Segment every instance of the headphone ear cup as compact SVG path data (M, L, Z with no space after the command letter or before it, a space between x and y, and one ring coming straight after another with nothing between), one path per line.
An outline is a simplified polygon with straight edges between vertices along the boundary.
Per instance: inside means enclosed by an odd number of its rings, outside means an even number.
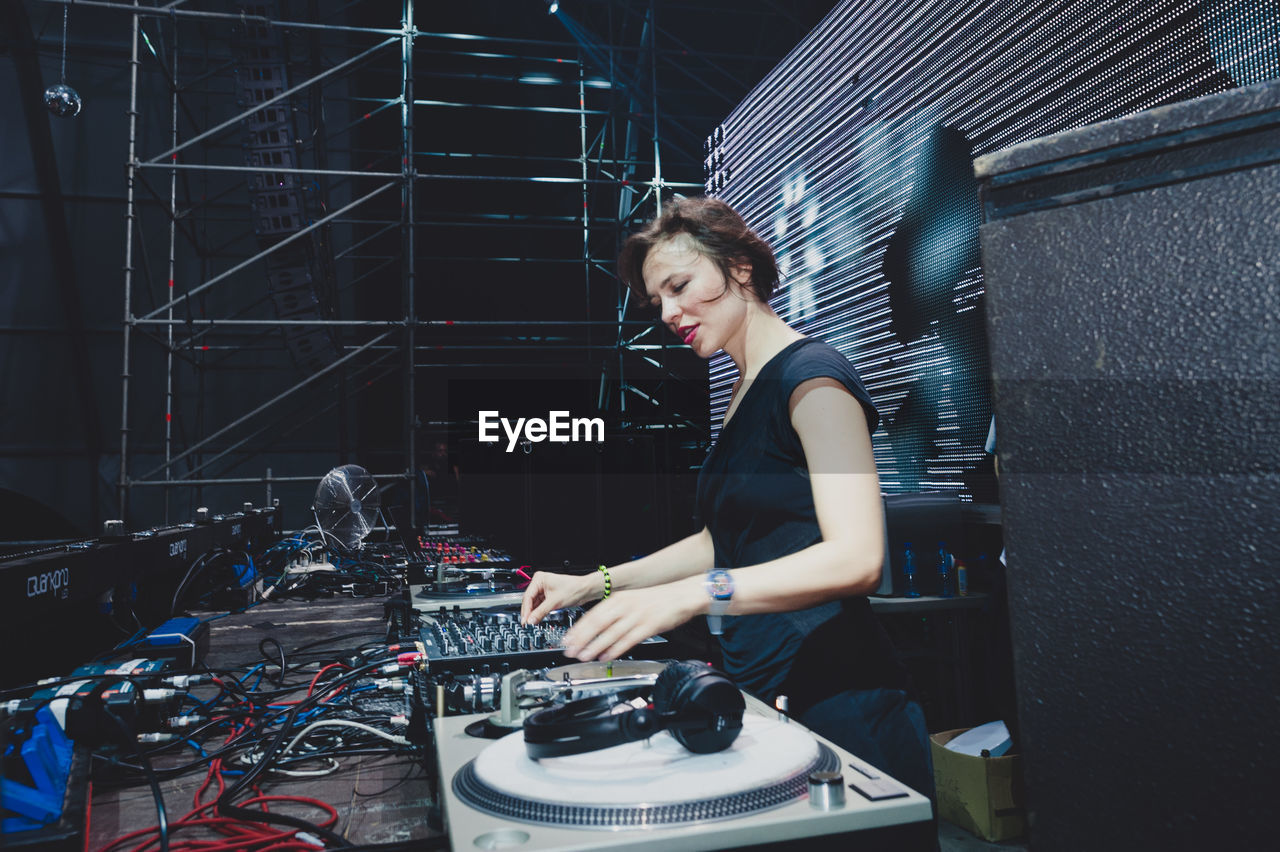
M699 674L705 671L713 671L708 666L691 662L669 662L659 675L655 683L652 698L655 711L661 715L679 711L678 696L690 681Z
M713 753L729 747L741 731L745 702L735 684L724 674L706 665L690 662L678 662L667 665L655 684L653 696L654 708L677 741L693 753Z

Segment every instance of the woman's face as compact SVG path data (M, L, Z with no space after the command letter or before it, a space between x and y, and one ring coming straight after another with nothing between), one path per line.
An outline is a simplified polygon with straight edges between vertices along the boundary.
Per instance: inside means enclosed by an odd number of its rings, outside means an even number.
M647 254L642 270L651 305L660 310L661 321L700 357L707 358L734 342L744 331L751 291L741 284L749 279L749 270L743 268L729 286L718 265L698 250L696 242L687 235L682 234L656 244Z

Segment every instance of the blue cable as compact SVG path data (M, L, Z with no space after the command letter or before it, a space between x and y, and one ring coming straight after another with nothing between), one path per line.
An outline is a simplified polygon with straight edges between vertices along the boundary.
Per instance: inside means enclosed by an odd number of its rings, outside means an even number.
M243 684L247 678L265 667L266 663L260 663L248 670L243 676L238 679L237 683Z

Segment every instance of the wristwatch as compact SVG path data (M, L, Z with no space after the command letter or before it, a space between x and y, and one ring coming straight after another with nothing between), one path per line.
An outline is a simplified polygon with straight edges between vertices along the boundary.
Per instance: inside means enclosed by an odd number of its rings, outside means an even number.
M710 605L708 613L708 624L711 635L719 635L723 634L722 621L728 608L734 589L734 582L730 573L723 569L713 569L706 574L705 587L710 598Z

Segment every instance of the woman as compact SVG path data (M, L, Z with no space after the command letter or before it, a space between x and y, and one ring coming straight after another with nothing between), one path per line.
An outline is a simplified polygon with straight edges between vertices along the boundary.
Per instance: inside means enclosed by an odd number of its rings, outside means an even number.
M535 624L553 609L590 602L609 594L565 635L565 654L584 660L614 660L645 639L705 613L721 641L725 670L741 687L768 703L786 694L792 714L809 727L932 798L932 771L922 713L906 696L906 674L864 597L879 584L883 557L882 508L870 437L879 418L869 395L848 360L834 348L789 328L767 304L778 281L773 252L725 202L702 198L671 201L656 220L628 240L619 259L620 276L633 291L660 310L662 322L704 359L724 349L739 371L720 436L699 473L697 501L704 529L647 557L586 576L536 572L524 595L521 618Z

